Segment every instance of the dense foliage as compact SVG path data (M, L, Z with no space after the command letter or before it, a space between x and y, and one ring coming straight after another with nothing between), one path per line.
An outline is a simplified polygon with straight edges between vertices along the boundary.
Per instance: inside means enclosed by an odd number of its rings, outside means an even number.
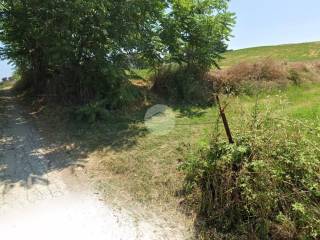
M214 64L220 52L224 50L234 21L233 14L228 12L228 0L156 0L152 1L138 0L129 1L125 0L94 0L90 1L80 0L2 0L0 4L0 27L1 31L0 40L5 45L1 50L1 57L11 59L19 69L25 82L25 87L32 88L35 94L44 94L56 97L61 100L84 103L94 99L107 99L107 105L117 105L123 94L128 93L122 88L127 88L128 81L127 70L136 62L145 62L148 66L157 67L166 61L191 64L196 65L200 68L207 68Z
M177 0L173 2L167 17L163 21L163 29L161 36L170 53L170 59L179 63L185 63L190 66L203 68L205 69L209 67L213 64L217 65L216 60L220 58L220 53L226 51L227 47L225 40L229 38L232 26L234 22L233 13L227 12L228 6L228 1L205 0L203 1Z
M198 152L190 156L183 166L187 174L187 186L198 188L201 193L199 197L201 210L200 215L210 227L214 227L222 239L320 239L320 214L319 210L320 194L320 157L317 145L320 136L319 129L312 130L312 136L308 137L301 130L301 125L297 122L284 122L267 118L262 121L245 122L247 129L237 136L235 144L230 144L223 140L216 134L209 143L203 142Z
M153 81L152 91L163 97L175 102L182 102L186 104L192 104L203 105L212 104L213 96L213 82L205 78L207 76L203 72L195 67L191 67L191 68L187 65L170 64L166 64L159 68L157 72L151 77L152 83Z

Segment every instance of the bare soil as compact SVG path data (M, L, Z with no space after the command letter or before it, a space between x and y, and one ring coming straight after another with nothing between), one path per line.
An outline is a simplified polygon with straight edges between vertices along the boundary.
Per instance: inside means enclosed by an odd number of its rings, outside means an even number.
M175 218L167 218L157 212L135 203L107 203L92 186L86 172L86 163L81 163L61 152L57 151L57 147L41 135L34 126L31 120L27 118L23 108L19 106L8 90L0 92L0 102L3 107L1 115L0 128L0 230L2 239L98 239L144 239L148 240L155 239L188 239L190 234L185 225Z

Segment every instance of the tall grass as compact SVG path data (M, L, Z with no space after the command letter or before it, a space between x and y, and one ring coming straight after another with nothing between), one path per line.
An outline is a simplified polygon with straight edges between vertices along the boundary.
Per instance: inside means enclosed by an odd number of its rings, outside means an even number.
M208 239L253 239L320 239L320 213L319 209L320 195L320 150L317 146L320 134L319 130L315 129L311 138L307 138L299 122L293 121L277 120L267 117L260 117L258 111L253 111L252 117L242 122L243 128L235 133L235 144L230 144L221 138L221 134L213 134L208 141L202 141L198 150L189 155L182 168L187 175L186 180L186 187L193 192L198 199L200 208L199 215L205 234L210 228L212 235L207 235Z
M246 62L242 62L226 69L213 71L207 74L207 78L211 81L215 87L215 91L224 93L247 94L251 94L268 90L287 87L291 84L298 85L304 82L320 82L319 72L320 73L316 63L311 64L297 63L289 64L285 62L280 62L269 58L265 58L254 63Z

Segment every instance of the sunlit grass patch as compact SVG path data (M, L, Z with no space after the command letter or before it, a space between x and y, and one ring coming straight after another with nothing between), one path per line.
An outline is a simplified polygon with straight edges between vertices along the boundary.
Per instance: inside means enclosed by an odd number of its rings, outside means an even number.
M224 67L235 65L237 63L244 61L255 62L253 61L259 60L263 58L269 57L276 60L289 62L308 61L320 60L320 42L310 42L312 43L290 44L274 46L269 46L250 48L231 51L228 52L223 55L225 59L221 61L221 65Z

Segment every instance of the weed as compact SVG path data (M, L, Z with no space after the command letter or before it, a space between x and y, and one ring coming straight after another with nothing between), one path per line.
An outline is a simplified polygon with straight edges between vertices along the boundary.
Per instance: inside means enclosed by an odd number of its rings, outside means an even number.
M232 234L236 240L241 236L245 239L251 238L258 239L304 239L318 239L320 235L320 214L319 210L320 192L319 178L320 166L319 150L316 146L319 139L308 140L301 132L294 131L299 125L293 121L289 122L285 121L280 122L269 118L265 118L253 127L249 127L237 134L235 144L230 144L220 138L219 134L213 135L208 143L202 142L198 151L186 160L182 167L187 176L186 180L187 186L192 186L199 189L201 193L199 197L200 209L199 216L211 227L223 234ZM248 121L247 126L253 126ZM256 111L253 116L257 117Z

